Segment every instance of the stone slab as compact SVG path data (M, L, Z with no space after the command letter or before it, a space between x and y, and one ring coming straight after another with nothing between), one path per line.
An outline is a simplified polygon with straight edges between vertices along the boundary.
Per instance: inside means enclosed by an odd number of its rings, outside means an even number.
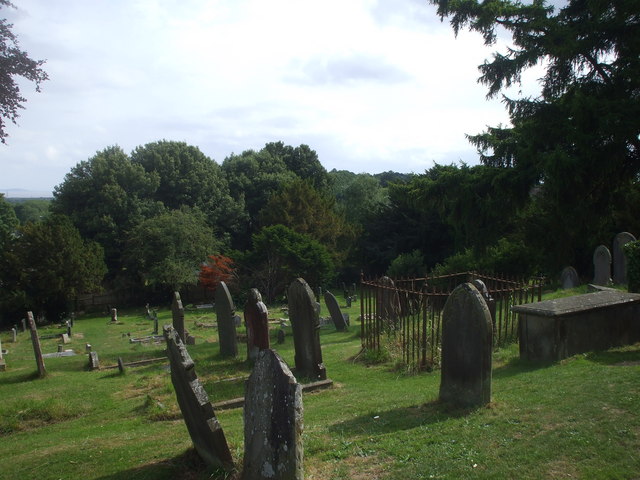
M531 315L554 317L573 314L581 312L604 308L627 303L636 303L640 302L640 294L632 293L628 293L611 289L580 295L578 295L540 302L513 306L512 311L516 313L523 313Z

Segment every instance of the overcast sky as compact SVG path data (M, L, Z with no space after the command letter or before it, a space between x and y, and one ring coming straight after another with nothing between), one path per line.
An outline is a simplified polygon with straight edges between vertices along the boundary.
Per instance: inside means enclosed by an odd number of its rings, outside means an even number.
M14 0L19 9L0 10L13 24L21 46L33 59L47 59L44 67L50 78L36 94L33 84L20 82L27 102L17 124L8 126L8 146L0 146L0 193L16 188L50 194L72 167L110 145L119 145L128 153L137 146L162 139L182 141L198 147L219 164L232 153L262 148L266 142L281 141L294 147L305 143L317 152L324 168L376 173L387 170L422 173L436 162L477 164L477 154L464 135L482 132L487 125L508 124L508 118L500 99L485 100L486 87L477 84L478 67L496 48L486 48L478 34L462 33L456 38L448 23L441 23L434 8L424 0L203 0Z

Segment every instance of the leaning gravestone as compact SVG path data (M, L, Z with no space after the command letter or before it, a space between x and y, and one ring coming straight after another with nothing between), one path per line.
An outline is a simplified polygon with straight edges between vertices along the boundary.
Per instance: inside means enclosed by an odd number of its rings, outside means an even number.
M563 269L560 276L560 281L562 289L568 289L575 288L580 285L580 281L577 272L574 267L568 266Z
M376 309L378 317L387 328L397 328L400 309L400 302L398 293L393 281L390 277L384 276L379 279L379 284L381 287L381 293L377 301Z
M492 340L492 324L490 312L480 292L469 282L457 287L449 296L443 310L441 377L439 397L441 401L463 406L477 406L489 403L491 398Z
M594 271L594 276L593 283L596 285L604 286L608 285L611 280L611 254L608 248L604 245L600 245L595 249L593 257Z
M216 289L215 296L215 302L219 340L220 352L223 357L235 357L238 353L236 328L234 323L235 307L231 296L225 282L221 281Z
M613 242L613 280L615 284L627 284L627 259L623 247L628 243L636 241L635 236L627 232L623 232L616 235Z
M89 369L92 370L97 370L100 368L98 354L94 351L90 351L89 354Z
M268 311L266 306L262 301L261 295L257 289L254 288L250 289L249 294L244 310L244 316L247 329L247 353L248 359L253 360L257 358L259 351L269 348L270 344L268 325Z
M340 310L338 302L336 298L330 291L326 291L324 294L325 303L329 311L333 322L337 331L345 331L347 328L344 318Z
M33 315L30 310L27 314L27 318L30 330L33 347L38 370L39 377L44 377L46 374L46 370L43 358L42 353L40 342L37 331L35 321Z
M165 325L163 331L167 346L167 354L170 362L171 378L182 414L194 445L198 453L207 464L213 467L221 467L228 471L234 470L232 457L223 431L220 425L204 388L197 377L193 362L176 329L169 325Z
M294 338L295 359L296 375L318 379L326 379L326 370L322 360L319 332L320 325L319 317L313 292L304 279L298 278L291 283L288 292L289 316Z
M303 421L302 388L282 358L274 350L267 349L259 353L253 370L246 384L244 411L244 458L242 479L247 480L268 479L299 480L304 479L303 466L303 445L302 441Z
M172 315L173 327L175 328L183 343L186 343L185 329L184 320L184 310L183 306L179 292L175 291L172 302Z

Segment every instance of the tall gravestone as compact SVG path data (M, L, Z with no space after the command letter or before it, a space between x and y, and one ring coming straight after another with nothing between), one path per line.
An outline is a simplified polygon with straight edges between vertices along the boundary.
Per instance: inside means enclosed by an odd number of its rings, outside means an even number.
M35 321L33 315L30 310L27 314L27 318L30 330L33 347L38 371L39 377L44 377L46 374L46 370L42 354L41 346L36 327Z
M393 281L390 277L384 276L379 279L379 285L381 286L380 293L376 301L376 308L378 319L388 328L396 329L398 325L400 310L400 304L399 295Z
M635 236L627 232L621 232L615 236L613 243L613 280L615 284L627 284L627 259L623 249L625 244L636 241Z
M492 355L492 324L490 312L480 292L469 282L457 287L449 296L443 310L442 353L441 379L439 396L441 401L467 407L483 405L490 402L491 397Z
M608 248L604 245L600 245L595 250L593 255L594 275L593 283L596 285L604 286L608 285L611 280L611 254Z
M320 322L316 303L313 292L305 280L298 278L291 283L288 292L289 316L294 339L296 375L318 379L326 379L326 369L323 363L319 335Z
M2 348L2 344L0 340L0 371L5 371L6 369L6 363L4 359L3 358Z
M336 298L330 291L326 291L324 294L325 303L329 311L336 330L340 331L344 331L348 328Z
M561 287L564 289L569 289L574 288L580 285L580 282L578 274L574 267L568 266L563 269L561 273L560 279Z
M221 355L227 357L236 357L238 352L236 328L234 319L235 313L235 307L231 296L225 282L221 281L216 289L215 296L215 302L220 350Z
M179 292L175 291L173 296L172 305L172 321L174 329L177 331L179 336L183 343L186 343L185 327L184 322L184 310L183 306Z
M164 325L163 332L167 346L167 353L170 363L172 383L176 392L177 400L191 438L198 453L207 464L213 467L221 467L228 471L232 471L234 467L230 451L223 431L207 395L195 372L194 363L176 329L169 325Z
M266 306L262 301L261 295L257 289L251 288L244 309L244 315L247 332L247 355L249 360L255 360L261 350L269 348L270 345L268 323L268 311Z
M246 384L244 411L244 458L242 479L247 480L273 479L280 480L300 480L304 479L303 466L303 445L302 441L303 423L303 413L302 390L289 368L281 357L272 350L268 349L260 352L252 372Z

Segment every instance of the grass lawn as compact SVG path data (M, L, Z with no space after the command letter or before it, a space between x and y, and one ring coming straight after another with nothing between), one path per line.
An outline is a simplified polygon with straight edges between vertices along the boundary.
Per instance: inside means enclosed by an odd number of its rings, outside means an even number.
M350 332L337 332L330 324L321 328L321 342L328 376L336 383L332 389L304 394L305 475L307 479L569 479L631 479L640 477L640 344L610 351L576 356L555 364L535 364L519 361L517 344L493 352L493 401L489 406L473 410L454 409L437 402L440 371L409 375L391 363L368 365L352 359L360 352L358 301L348 311L353 322ZM220 472L208 471L194 452L178 407L165 361L127 369L123 375L117 369L103 369L122 357L125 362L164 356L164 344L133 344L129 339L150 334L154 323L146 319L142 308L138 311L119 311L120 325L109 325L109 315L88 315L76 320L70 345L77 356L45 359L48 376L39 380L29 333L19 333L17 343L11 343L8 331L0 334L8 370L0 373L0 479L192 479L225 478ZM251 372L242 343L238 359L220 358L216 329L195 326L216 321L212 310L187 310L185 324L198 343L188 347L200 378L214 403L243 395L244 378ZM216 411L236 461L241 466L243 447L242 409ZM293 343L289 329L284 346L275 341L277 326L272 325L272 346L293 367ZM90 343L99 356L102 370L89 372L85 343ZM43 353L56 352L58 339L42 340ZM160 324L170 323L171 313L168 308L159 310ZM58 327L39 327L41 336L64 332ZM276 306L270 309L270 318L285 316Z

